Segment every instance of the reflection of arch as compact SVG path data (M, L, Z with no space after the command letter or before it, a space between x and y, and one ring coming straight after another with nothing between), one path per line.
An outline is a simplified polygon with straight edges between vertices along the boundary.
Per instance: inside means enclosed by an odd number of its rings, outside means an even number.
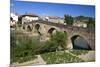
M57 30L54 28L50 28L48 31L49 34L53 34L54 30L55 31Z
M30 26L29 24L27 27L27 31L32 31L31 27Z
M73 49L80 49L87 50L91 50L91 48L88 43L85 39L86 38L81 37L83 36L77 35L75 35L71 37L71 40L73 45Z
M35 27L36 30L39 30L40 26L39 24L36 24Z

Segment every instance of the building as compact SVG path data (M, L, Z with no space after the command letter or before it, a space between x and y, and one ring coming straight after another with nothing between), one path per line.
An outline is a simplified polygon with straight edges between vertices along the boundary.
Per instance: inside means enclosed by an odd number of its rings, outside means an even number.
M17 14L11 13L10 16L10 26L13 27L15 26L18 21L18 15Z
M22 24L27 23L34 21L39 20L39 16L38 16L34 14L24 14L26 15L22 15L20 16Z
M45 18L43 18L43 20L55 23L64 24L64 19L59 17L53 16L45 16Z
M74 22L73 25L74 26L86 28L87 27L87 23L80 21L76 21L78 22Z

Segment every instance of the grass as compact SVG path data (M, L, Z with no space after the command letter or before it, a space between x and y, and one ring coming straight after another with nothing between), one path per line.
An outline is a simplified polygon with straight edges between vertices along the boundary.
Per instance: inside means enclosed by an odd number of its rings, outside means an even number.
M88 53L88 50L72 50L68 51L75 55L84 55Z
M72 55L73 54L62 52L52 52L48 53L42 54L41 55L45 62L46 60L47 64L53 64L66 63L72 63L75 62L73 63L78 62L83 62L83 60L77 57Z
M72 55L72 54L79 55L88 53L88 51L81 50L83 51L77 50L73 50L69 51L73 54L62 52L55 52L58 47L59 43L57 45L57 42L60 42L62 45L64 41L60 40L63 38L58 39L60 38L54 37L54 38L52 42L50 41L51 42L46 41L48 42L41 42L39 41L39 37L34 37L30 36L27 34L21 31L17 31L17 30L15 31L11 31L11 63L16 62L21 63L26 61L35 60L33 59L38 58L34 55L40 54L42 57L47 63L48 64L53 64L66 63L81 62L83 62L83 60L77 57Z
M20 63L31 60L36 58L35 53L34 51L42 46L43 46L41 42L39 41L39 37L31 37L21 31L11 31L11 45L10 43L11 47L10 45L11 49L11 63L16 62Z

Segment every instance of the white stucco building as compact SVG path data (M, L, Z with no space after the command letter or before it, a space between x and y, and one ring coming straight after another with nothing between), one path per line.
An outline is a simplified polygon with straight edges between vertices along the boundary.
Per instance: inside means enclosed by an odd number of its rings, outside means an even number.
M13 13L11 13L10 16L10 26L14 26L18 21L18 15L17 15Z
M84 22L78 21L76 22L75 23L74 21L73 26L82 27L86 28L87 26L88 25Z
M59 17L53 16L45 16L43 19L43 20L55 23L64 24L64 19Z
M39 17L37 15L29 14L25 14L27 15L23 15L21 16L22 20L21 18L22 24L27 23L34 21L39 20Z

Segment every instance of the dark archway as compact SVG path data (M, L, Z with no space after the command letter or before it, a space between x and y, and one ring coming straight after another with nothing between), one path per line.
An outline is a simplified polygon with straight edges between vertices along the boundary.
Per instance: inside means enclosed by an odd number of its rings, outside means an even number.
M86 50L91 50L91 48L88 43L84 38L79 35L76 35L72 37L71 40L73 45L73 49Z
M39 30L40 26L41 25L37 24L35 26L35 31L41 36L42 35Z
M28 24L27 29L27 31L31 32L32 30L30 26Z
M14 18L10 17L10 21L13 21L13 19Z
M50 28L48 31L48 32L50 35L54 33L52 32L57 29L53 28Z
M40 27L40 25L38 24L36 24L35 27L36 30L38 31Z
M23 26L23 29L25 29L25 26Z

